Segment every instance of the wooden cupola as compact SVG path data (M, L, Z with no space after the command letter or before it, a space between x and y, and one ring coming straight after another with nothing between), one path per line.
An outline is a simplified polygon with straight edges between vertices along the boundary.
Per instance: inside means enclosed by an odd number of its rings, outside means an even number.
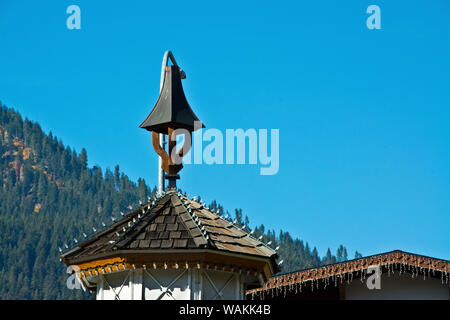
M180 160L191 146L190 134L197 128L203 127L189 106L182 88L181 81L185 76L177 64L164 67L163 79L159 98L150 114L140 126L152 132L152 141L154 149L162 159L161 166L167 174L169 182L167 192L161 193L158 197L126 215L119 221L94 235L89 239L61 256L61 260L68 265L77 266L78 276L84 287L97 292L97 299L181 299L185 300L214 299L244 299L246 290L261 286L275 273L279 271L276 251L255 238L250 234L206 208L201 204L177 192L175 182L182 167ZM184 147L178 153L178 159L172 159L178 129L183 129L182 133L189 135ZM160 146L159 134L167 134L169 139L168 152Z
M141 206L117 222L61 256L62 261L69 265L75 265L80 269L79 278L86 288L97 291L97 299L219 299L243 299L246 290L260 286L279 270L276 251L267 246L230 222L213 213L202 205L176 192L168 192L166 195Z

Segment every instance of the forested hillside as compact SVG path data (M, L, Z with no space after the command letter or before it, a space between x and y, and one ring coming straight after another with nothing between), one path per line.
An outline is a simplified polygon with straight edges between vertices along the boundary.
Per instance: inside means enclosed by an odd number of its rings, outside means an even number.
M112 223L112 217L120 218L120 211L126 212L155 194L155 189L149 187L143 179L133 182L116 166L113 171L96 167L88 167L86 149L78 152L63 144L61 140L49 133L44 133L38 124L22 117L18 112L5 106L0 104L0 299L89 299L93 296L80 290L69 290L66 286L67 275L65 265L59 261L60 249L64 251L100 229ZM346 249L340 245L335 257L328 248L327 255L321 259L316 248L311 248L308 243L291 237L288 232L280 231L278 235L261 224L254 233L258 236L263 235L264 241L272 241L274 247L280 246L279 252L283 261L283 272L316 266L347 259ZM248 218L243 216L242 210L236 209L230 219L241 225L250 225ZM211 208L221 208L224 214L229 213L214 200L210 205Z

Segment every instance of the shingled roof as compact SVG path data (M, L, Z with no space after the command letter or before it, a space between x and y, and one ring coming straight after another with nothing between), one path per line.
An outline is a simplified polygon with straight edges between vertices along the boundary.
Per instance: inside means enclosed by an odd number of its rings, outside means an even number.
M171 192L158 199L142 205L136 210L127 214L124 218L110 226L106 229L96 234L90 239L80 244L75 248L63 254L60 258L67 263L76 263L88 261L100 256L112 255L118 251L123 252L141 250L146 252L177 249L179 250L206 249L235 253L271 259L274 266L277 255L276 251L272 249L221 217L213 213L198 202L194 201L179 193Z

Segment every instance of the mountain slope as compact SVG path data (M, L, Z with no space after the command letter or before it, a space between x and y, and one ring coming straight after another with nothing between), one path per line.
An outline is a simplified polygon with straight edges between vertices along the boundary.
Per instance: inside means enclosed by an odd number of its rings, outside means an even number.
M70 247L75 246L74 238L82 237L83 233L93 233L92 227L102 227L102 222L110 224L112 214L127 210L140 199L144 199L152 193L143 180L139 180L137 185L131 181L116 167L114 173L108 170L103 174L99 167L88 168L86 151L84 149L79 153L65 146L55 136L44 134L38 124L21 118L20 114L1 105L0 110L0 228L0 299L69 299L90 297L79 290L67 290L65 283L68 275L63 264L59 262L59 245L65 249L64 244Z

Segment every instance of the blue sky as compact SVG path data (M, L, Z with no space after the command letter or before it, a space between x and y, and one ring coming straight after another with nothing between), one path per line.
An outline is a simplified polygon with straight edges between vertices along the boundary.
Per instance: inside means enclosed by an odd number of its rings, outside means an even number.
M238 206L249 216L252 226L262 223L271 229L284 230L307 241L324 255L329 246L334 252L339 244L346 245L352 258L355 249L366 255L397 249L450 259L450 131L448 127L450 112L450 4L446 1L275 1L227 1L222 2L172 1L169 5L162 1L93 1L42 1L0 0L0 100L30 119L38 121L46 132L51 131L77 150L88 149L89 164L112 168L117 164L133 179L144 177L152 186L157 180L157 158L152 148L150 134L138 127L150 111L158 96L161 60L165 50L170 49L188 76L183 82L186 95L194 111L208 128L274 128L280 130L280 170L276 176L261 176L256 165L188 165L182 171L178 185L190 194L203 196L207 202L216 199L231 211ZM68 30L66 9L71 3L81 7L81 30ZM366 8L373 3L381 8L381 30L368 30Z

